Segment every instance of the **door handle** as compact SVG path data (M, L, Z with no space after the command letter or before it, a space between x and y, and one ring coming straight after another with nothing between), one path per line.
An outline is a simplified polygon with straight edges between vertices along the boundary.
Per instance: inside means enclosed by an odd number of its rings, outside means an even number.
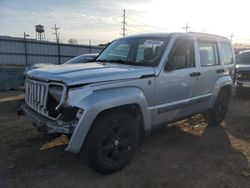
M199 72L194 72L190 74L191 77L200 76L201 76L201 73Z
M218 73L224 73L225 72L224 69L219 69L215 72Z

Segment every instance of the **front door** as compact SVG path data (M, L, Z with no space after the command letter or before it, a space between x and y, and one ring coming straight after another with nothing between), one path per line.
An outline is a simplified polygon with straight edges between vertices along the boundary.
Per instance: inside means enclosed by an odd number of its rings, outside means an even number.
M197 92L195 92L199 83L199 77L201 76L200 67L196 66L195 49L194 40L181 37L176 40L168 57L168 60L165 66L171 67L169 68L164 68L160 74L156 79L155 97L154 120L153 124L158 124L178 118L187 115L185 114L190 112L183 110L191 104L191 99L194 98Z

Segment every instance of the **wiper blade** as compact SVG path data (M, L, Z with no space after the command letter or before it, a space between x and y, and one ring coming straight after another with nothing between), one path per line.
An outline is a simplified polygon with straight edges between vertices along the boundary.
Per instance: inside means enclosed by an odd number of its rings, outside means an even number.
M127 61L119 59L115 60L100 59L99 59L95 61L97 62L101 62L116 63L127 64L136 65L136 63L132 61Z
M127 61L119 59L117 60L110 60L109 62L117 63L126 64L136 64L136 62L131 61Z
M125 63L126 61L119 59L115 60L109 60L109 62L120 63Z

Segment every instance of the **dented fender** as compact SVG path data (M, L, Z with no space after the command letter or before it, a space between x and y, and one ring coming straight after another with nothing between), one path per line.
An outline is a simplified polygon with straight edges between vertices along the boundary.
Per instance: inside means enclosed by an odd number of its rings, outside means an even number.
M83 112L80 118L78 123L75 128L73 134L69 143L66 149L66 151L75 153L79 152L90 129L95 119L102 111L116 107L124 105L133 104L137 104L140 106L143 117L144 123L144 129L148 132L151 128L151 117L148 104L144 94L141 89L134 87L123 87L125 88L103 89L105 90L92 91L86 88L87 89L78 90L77 93L69 93L69 97L68 101L67 101L69 105L75 106L83 110Z

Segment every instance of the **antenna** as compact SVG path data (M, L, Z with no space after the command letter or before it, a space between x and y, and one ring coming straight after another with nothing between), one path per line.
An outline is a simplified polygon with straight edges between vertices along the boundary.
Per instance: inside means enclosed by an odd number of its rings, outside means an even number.
M126 35L126 29L127 31L126 27L127 23L126 22L126 11L124 8L123 13L123 20L122 25L123 23L122 30L122 36L125 37Z
M185 31L185 32L189 31L187 30L191 28L188 24L187 22L184 28L183 26L182 29L186 30Z
M57 27L55 23L53 28L52 28L54 31L55 32L51 34L54 34L56 37L56 41L58 44L60 40L59 37L60 34L58 30L61 29Z

